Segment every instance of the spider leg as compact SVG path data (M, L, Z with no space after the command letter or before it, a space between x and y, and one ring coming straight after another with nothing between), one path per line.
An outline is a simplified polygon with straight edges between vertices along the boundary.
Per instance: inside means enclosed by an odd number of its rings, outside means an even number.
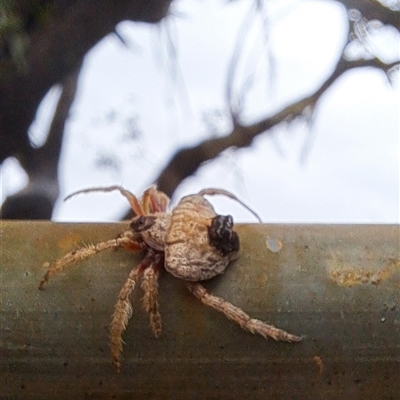
M236 201L240 204L245 208L257 218L259 222L263 222L262 221L258 214L248 206L235 196L235 195L228 191L223 189L211 188L207 188L209 189L204 189L199 192L198 195L202 196L207 195L223 195L228 197Z
M78 194L96 192L109 192L117 190L125 197L126 197L130 204L131 208L137 216L144 214L142 207L136 196L127 190L120 186L115 185L113 186L101 188L101 187L85 189L77 191L67 196L63 201L66 201Z
M154 252L150 249L146 254L140 264L136 267L132 269L128 276L119 293L117 302L115 305L110 326L111 350L111 354L113 362L118 372L120 371L121 357L123 346L122 334L126 329L128 322L132 314L132 307L129 298L130 295L134 289L138 278L149 266L151 266L154 260Z
M302 338L282 330L256 319L252 318L239 308L221 298L208 293L206 289L198 282L185 282L190 292L205 305L209 306L222 313L229 319L240 325L241 328L254 334L258 333L266 339L270 337L277 341L295 342L299 342Z
M168 196L164 193L158 190L157 189L156 185L152 185L151 187L146 190L143 194L141 198L141 203L144 215L160 212L164 212L167 210L170 200Z
M67 266L76 263L94 255L101 251L111 248L115 248L127 246L130 249L142 250L142 246L138 243L133 241L133 239L129 235L125 235L119 238L113 239L93 245L89 245L83 248L69 252L65 256L58 260L53 263L48 269L46 273L43 278L39 284L39 289L43 290L51 277L56 273L61 271Z
M158 294L158 279L160 271L160 266L162 266L164 261L163 254L157 253L154 257L154 262L150 266L150 267L144 270L142 279L141 283L141 287L144 292L144 295L142 299L142 303L145 310L149 315L150 321L150 325L156 338L159 338L161 334L162 328L161 316L159 311Z

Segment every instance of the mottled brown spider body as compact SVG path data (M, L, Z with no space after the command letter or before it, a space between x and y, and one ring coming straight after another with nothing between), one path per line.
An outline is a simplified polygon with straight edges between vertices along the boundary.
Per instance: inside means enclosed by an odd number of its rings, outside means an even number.
M165 259L165 269L176 277L188 281L200 281L210 279L224 272L230 261L238 257L239 245L238 235L233 229L233 223L223 228L223 221L232 221L232 217L217 216L211 204L201 194L185 196L172 211L171 223L166 236ZM231 247L231 251L225 250Z
M290 334L256 319L252 319L240 309L221 298L209 294L199 282L222 274L232 260L238 257L240 245L238 234L234 230L233 220L231 216L217 215L212 206L203 196L208 195L225 195L237 201L259 218L255 213L229 192L221 189L204 189L197 194L184 197L170 213L168 210L169 198L154 186L146 190L139 201L132 193L118 186L106 188L87 189L71 194L68 198L80 193L86 193L98 191L106 192L117 190L127 198L135 215L130 224L130 229L118 238L86 247L69 253L51 265L39 285L40 290L44 288L51 276L68 265L75 263L106 249L122 247L132 250L143 252L143 258L140 264L132 269L120 291L115 306L110 328L111 344L111 352L114 365L119 369L122 350L122 335L128 323L132 310L129 298L138 280L141 279L141 287L144 293L142 300L143 306L150 318L150 325L156 338L160 336L162 327L158 301L158 279L160 271L163 267L172 275L184 281L190 292L206 305L210 306L252 333L258 333L264 337L291 342L300 341L301 337Z

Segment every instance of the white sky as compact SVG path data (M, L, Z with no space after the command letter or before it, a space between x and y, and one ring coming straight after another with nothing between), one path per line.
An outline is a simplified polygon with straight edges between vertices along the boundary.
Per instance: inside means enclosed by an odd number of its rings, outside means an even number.
M234 84L236 94L251 77L255 82L244 98L242 121L253 122L312 92L330 73L346 40L345 15L343 7L332 1L268 1L266 25L260 15L252 19L251 1L177 0L172 9L172 15L159 26L129 22L119 24L118 31L129 45L125 47L115 36L109 35L87 55L79 84L79 91L68 125L63 152L60 178L62 197L78 189L119 184L139 195L150 184L178 147L197 143L213 134L223 134L229 127L226 111L225 91L227 70L243 21L250 21ZM312 223L399 223L399 119L400 91L398 81L392 87L382 72L366 69L349 72L340 78L321 99L312 126L299 122L274 129L273 134L261 135L250 148L226 152L215 161L207 164L178 188L173 200L206 187L222 187L232 191L259 213L265 222ZM54 217L57 221L110 221L118 219L127 208L126 200L117 194L92 194L57 204ZM251 215L231 201L213 197L212 201L221 214L232 213L237 221L253 221ZM11 161L2 166L3 196L16 190L23 180L18 179ZM399 38L388 32L377 39L384 42L386 60L399 58ZM141 135L135 140L128 139L123 122L132 117ZM113 158L120 168L96 168L96 158L101 155ZM211 116L219 132L210 133L203 121L204 112ZM53 101L49 100L42 106L42 114L47 114ZM44 123L42 116L34 131L39 136ZM170 42L176 54L171 57Z

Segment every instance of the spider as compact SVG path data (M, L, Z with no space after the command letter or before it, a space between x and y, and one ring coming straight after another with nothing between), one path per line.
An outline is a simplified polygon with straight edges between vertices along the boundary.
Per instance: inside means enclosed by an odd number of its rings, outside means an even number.
M112 186L105 188L94 188L77 191L68 196L65 200L82 193L119 191L129 202L135 216L130 223L130 229L117 238L69 252L50 266L39 285L39 289L43 289L53 275L68 266L109 248L124 248L143 252L143 258L139 265L134 267L130 272L118 295L110 327L111 353L113 363L119 372L123 345L122 337L132 312L132 308L129 298L137 282L141 279L141 287L144 293L142 300L143 307L149 315L150 326L156 338L160 337L162 328L158 299L158 278L162 268L174 276L184 281L189 291L204 304L222 313L229 319L239 324L241 328L252 333L257 333L266 338L270 337L277 341L298 342L302 338L286 332L273 326L252 318L239 308L225 300L209 293L200 283L223 273L231 261L238 258L240 245L238 234L233 228L233 220L231 216L217 215L212 206L203 196L208 195L224 195L240 203L261 221L258 215L231 193L222 189L204 189L197 194L185 196L169 213L168 208L170 198L154 186L146 190L140 199L120 186Z

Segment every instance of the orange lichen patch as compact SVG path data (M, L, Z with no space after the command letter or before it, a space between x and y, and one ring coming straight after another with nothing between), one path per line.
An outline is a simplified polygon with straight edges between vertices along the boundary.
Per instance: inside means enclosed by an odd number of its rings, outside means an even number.
M324 370L324 365L321 357L316 355L313 358L314 363L317 365L320 374L323 374Z
M360 284L368 284L377 285L392 275L396 269L400 271L400 260L392 259L388 259L380 269L367 269L363 267L354 266L344 263L338 263L336 259L334 261L335 267L329 270L330 278L342 286L352 286Z
M266 240L266 245L268 249L269 250L273 253L277 253L282 249L283 245L282 241L278 240L280 239L273 238L268 236Z

